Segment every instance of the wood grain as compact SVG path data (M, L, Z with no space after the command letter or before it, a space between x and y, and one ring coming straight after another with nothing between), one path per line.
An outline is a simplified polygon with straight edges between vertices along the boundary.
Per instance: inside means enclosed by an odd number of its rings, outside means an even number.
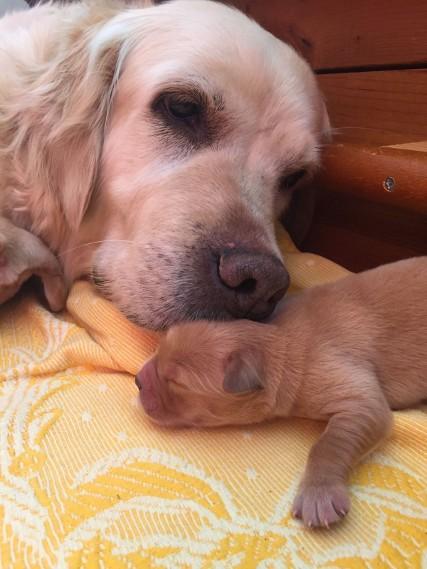
M425 141L412 143L394 144L399 134L360 128L355 140L347 131L333 144L324 149L323 168L315 181L320 190L321 200L314 216L314 223L305 242L306 249L328 257L354 271L364 270L386 262L390 262L416 255L427 255L427 150ZM392 188L384 182L392 177Z
M302 250L313 252L330 259L355 272L366 270L385 263L420 255L427 255L427 216L417 213L382 204L377 204L355 196L334 192L323 192L315 214L313 224L303 245Z
M343 193L347 193L379 203L427 214L427 151L426 147L427 133L427 70L402 70L396 71L333 74L320 77L321 86L325 94L332 124L338 130L333 144L325 148L322 170L318 182L321 187ZM394 180L393 191L387 191L384 183L389 176Z
M427 152L423 152L386 146L376 146L372 144L352 143L343 141L332 145L324 150L323 166L317 180L318 186L326 190L332 190L340 193L353 195L373 202L396 207L426 215L427 223ZM426 243L427 241L427 224L426 226Z
M230 2L246 12L274 34L294 46L310 63L317 70L328 70L344 68L377 68L401 66L418 66L427 63L427 2L423 0L359 0L357 2L337 0L235 0Z
M353 3L336 0L234 0L234 4L242 9L274 34L294 46L318 72L319 84L325 95L332 124L337 133L333 143L324 149L323 168L317 180L321 197L314 216L314 222L303 245L304 249L323 255L355 271L365 270L381 264L417 255L427 255L427 68L427 34L427 1L411 0L359 0ZM393 191L387 191L384 182L390 176L394 180Z
M408 70L373 72L348 73L324 75L319 77L320 86L325 96L333 127L337 128L345 135L344 129L351 127L363 127L362 140L366 138L368 130L372 130L377 139L380 130L384 132L386 139L390 139L390 134L395 135L395 143L410 142L427 139L427 69L425 70ZM357 140L357 130L353 129L348 135Z
M409 151L427 153L427 140L423 141L408 143L390 145L389 147L390 149L403 150L409 150Z

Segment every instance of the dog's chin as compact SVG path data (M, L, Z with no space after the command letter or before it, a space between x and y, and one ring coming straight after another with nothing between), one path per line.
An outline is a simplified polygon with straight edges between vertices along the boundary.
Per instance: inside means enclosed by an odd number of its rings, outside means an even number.
M174 326L188 322L193 322L203 320L222 322L232 321L239 318L223 308L217 306L206 306L206 298L200 300L200 303L196 303L194 296L187 299L183 298L178 299L163 297L163 301L159 303L153 303L149 301L145 303L141 302L132 306L128 301L123 302L119 299L115 298L105 287L97 287L100 293L114 303L126 317L130 321L140 327L159 332L164 331ZM250 319L262 322L269 322L276 311L270 309ZM140 294L141 300L145 296L149 298L148 293L146 296L142 290Z
M265 301L254 296L253 301L247 302L247 296L242 295L242 305L237 292L223 284L217 273L217 261L212 261L212 255L205 253L214 249L207 239L198 238L193 244L175 245L173 249L162 242L153 241L137 247L138 256L134 258L126 251L115 257L116 249L107 242L97 252L93 260L91 278L100 293L111 301L127 318L138 326L153 330L160 331L185 322L202 320L217 321L229 321L238 318L247 318L262 321L269 317L274 310L276 304L275 295ZM191 247L191 252L186 251Z
M154 306L149 310L142 309L140 310L132 308L126 304L121 306L121 302L115 302L123 314L132 322L138 326L155 331L164 331L173 326L187 322L200 320L221 321L230 321L235 318L225 310L210 310L206 308L195 307L190 309L181 303L170 303L170 308L165 308Z

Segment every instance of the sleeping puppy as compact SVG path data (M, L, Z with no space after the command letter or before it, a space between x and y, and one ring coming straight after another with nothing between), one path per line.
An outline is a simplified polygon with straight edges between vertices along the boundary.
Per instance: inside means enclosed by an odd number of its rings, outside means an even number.
M152 419L164 425L208 427L254 423L278 417L295 416L328 421L326 430L311 450L293 511L307 526L328 526L347 514L350 504L346 483L351 467L382 440L392 428L392 409L400 409L417 404L427 396L427 256L398 262L359 274L346 277L336 283L315 287L288 299L281 314L270 325L238 320L232 323L191 323L170 329L161 343L157 355L142 368L136 379L144 409Z
M51 310L58 311L64 307L67 291L59 262L49 249L33 234L14 225L5 218L0 217L0 305L14 296L24 282L33 275L39 276L42 281L46 298Z

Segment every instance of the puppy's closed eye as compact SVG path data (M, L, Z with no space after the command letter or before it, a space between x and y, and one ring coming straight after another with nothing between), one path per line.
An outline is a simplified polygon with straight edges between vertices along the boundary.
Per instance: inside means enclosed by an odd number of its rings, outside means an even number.
M188 386L186 380L186 376L187 374L185 368L173 361L164 361L159 369L159 374L162 380L167 386L169 390L175 393L180 393L188 391Z

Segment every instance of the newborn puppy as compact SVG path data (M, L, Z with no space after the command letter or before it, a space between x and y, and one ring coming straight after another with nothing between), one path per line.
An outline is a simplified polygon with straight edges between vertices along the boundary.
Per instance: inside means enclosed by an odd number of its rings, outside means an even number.
M61 268L55 256L42 242L39 238L27 231L16 226L7 219L0 217L0 305L14 296L24 282L33 275L40 277L42 281L46 298L51 310L58 311L64 308L67 292L63 277Z
M195 322L170 329L160 344L157 355L145 365L136 378L145 412L158 423L174 426L214 426L255 423L276 417L296 416L328 421L327 428L311 450L293 510L294 515L309 526L328 526L347 514L350 504L346 484L351 467L387 435L392 427L392 409L401 409L418 403L427 396L427 256L398 262L359 274L346 277L335 283L312 288L288 299L281 314L270 325L243 321L220 323Z

